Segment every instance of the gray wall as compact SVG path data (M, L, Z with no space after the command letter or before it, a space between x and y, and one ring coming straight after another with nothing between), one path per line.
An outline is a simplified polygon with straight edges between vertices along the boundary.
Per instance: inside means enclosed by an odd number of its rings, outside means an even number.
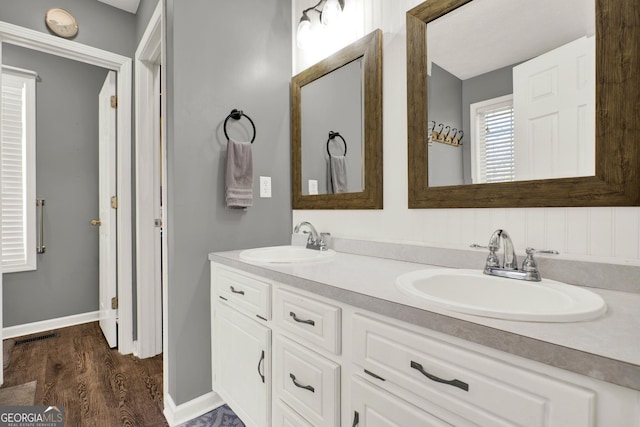
M428 78L428 121L436 121L436 129L439 129L439 123L459 130L462 125L463 107L461 102L462 98L462 81L433 62L431 74ZM456 147L434 141L428 150L428 178L430 187L462 184L464 175L463 170L463 157L461 147Z
M46 254L38 255L38 270L4 274L4 300L3 323L5 327L98 310L98 229L89 224L90 220L98 217L98 110L97 97L107 73L105 69L10 45L4 45L2 63L36 71L41 76L36 85L36 116L37 196L45 199Z
M44 21L45 14L48 9L55 7L66 9L76 17L79 27L78 35L72 40L80 43L106 50L126 56L132 57L136 46L136 15L112 7L96 0L0 0L0 20L45 33L49 33Z
M135 17L136 21L136 43L134 51L141 38L156 7L161 0L141 0Z
M211 390L210 272L207 257L209 252L288 243L291 235L290 140L289 88L291 72L291 0L213 2L204 0L180 1L168 0L168 63L166 69L168 81L168 184L169 288L168 292L169 354L169 392L176 404L182 404ZM254 167L254 205L245 212L224 208L224 179L226 144L222 124L233 108L241 109L254 120L258 134L253 145ZM229 127L230 136L246 140L251 138L250 125L243 119ZM272 176L272 199L257 198L259 175Z

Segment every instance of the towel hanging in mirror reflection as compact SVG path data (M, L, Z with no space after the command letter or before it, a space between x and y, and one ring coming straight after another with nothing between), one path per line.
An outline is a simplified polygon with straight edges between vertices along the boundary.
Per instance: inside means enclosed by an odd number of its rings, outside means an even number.
M330 131L327 142L327 152L329 157L328 162L328 168L329 182L333 193L344 193L348 192L347 171L347 161L346 163L347 145L346 140L341 136L339 132ZM344 145L344 153L341 155L335 155L330 152L330 142L337 138L341 139Z

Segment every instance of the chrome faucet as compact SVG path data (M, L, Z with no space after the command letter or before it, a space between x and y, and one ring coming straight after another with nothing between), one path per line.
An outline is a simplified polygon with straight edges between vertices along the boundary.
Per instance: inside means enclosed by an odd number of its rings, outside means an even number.
M294 229L294 233L299 233L302 227L306 227L309 231L304 231L302 232L309 235L307 240L306 247L308 249L312 249L317 250L324 251L328 249L327 241L326 237L330 236L330 233L318 233L314 226L310 223L306 221L302 221L296 225Z
M485 274L522 280L533 281L541 281L541 277L533 254L538 253L559 254L554 250L536 250L530 247L526 248L527 257L523 262L521 270L518 268L517 259L512 241L508 233L504 230L498 229L491 236L489 243L486 247L475 244L470 246L477 248L481 247L489 249L489 254L487 257L484 272ZM500 241L502 241L504 248L502 266L496 253L500 248Z
M502 241L504 248L503 263L502 268L506 270L518 270L517 258L512 241L506 230L498 229L491 236L488 247L491 253L487 260L487 266L495 267L499 267L497 256L495 256L495 251L497 251L500 247L500 241ZM491 265L489 262L489 258L491 258ZM491 254L494 255L492 258Z

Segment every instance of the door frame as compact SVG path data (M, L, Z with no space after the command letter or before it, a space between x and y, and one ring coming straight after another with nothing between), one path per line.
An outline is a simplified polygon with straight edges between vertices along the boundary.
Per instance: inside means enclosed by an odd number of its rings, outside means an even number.
M3 43L15 45L112 70L117 73L117 94L118 98L117 119L117 154L116 165L118 208L116 213L117 227L117 240L118 322L118 351L123 354L132 353L133 349L132 273L132 256L131 155L131 115L132 65L131 58L37 31L0 21L0 52Z
M156 7L135 53L135 109L136 217L136 237L137 335L135 346L135 354L142 358L151 357L163 352L166 358L167 352L162 350L167 340L162 331L167 331L166 323L167 315L164 310L163 297L167 293L163 288L167 282L166 253L166 228L163 224L162 242L156 240L157 228L154 222L158 216L157 207L158 189L157 164L158 152L157 141L161 140L160 151L162 174L162 198L165 202L160 217L166 219L166 120L161 121L159 117L166 117L166 97L161 97L158 104L158 91L165 94L166 80L163 73L159 73L159 66L166 63L166 54L164 41L163 8L164 2L160 1ZM162 246L162 258L158 264L159 242ZM160 78L158 87L158 73Z

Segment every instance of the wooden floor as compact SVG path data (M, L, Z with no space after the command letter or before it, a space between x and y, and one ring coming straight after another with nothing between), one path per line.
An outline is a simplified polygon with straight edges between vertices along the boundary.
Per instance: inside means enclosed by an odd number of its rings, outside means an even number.
M88 426L105 427L128 426L157 427L168 425L162 413L162 355L147 359L121 355L114 349L109 349L98 325L96 322L56 330L58 337L16 345L12 352L9 366L4 372L3 388L37 380L35 405L58 405L64 407L65 417L65 426ZM17 340L30 337L21 337Z

